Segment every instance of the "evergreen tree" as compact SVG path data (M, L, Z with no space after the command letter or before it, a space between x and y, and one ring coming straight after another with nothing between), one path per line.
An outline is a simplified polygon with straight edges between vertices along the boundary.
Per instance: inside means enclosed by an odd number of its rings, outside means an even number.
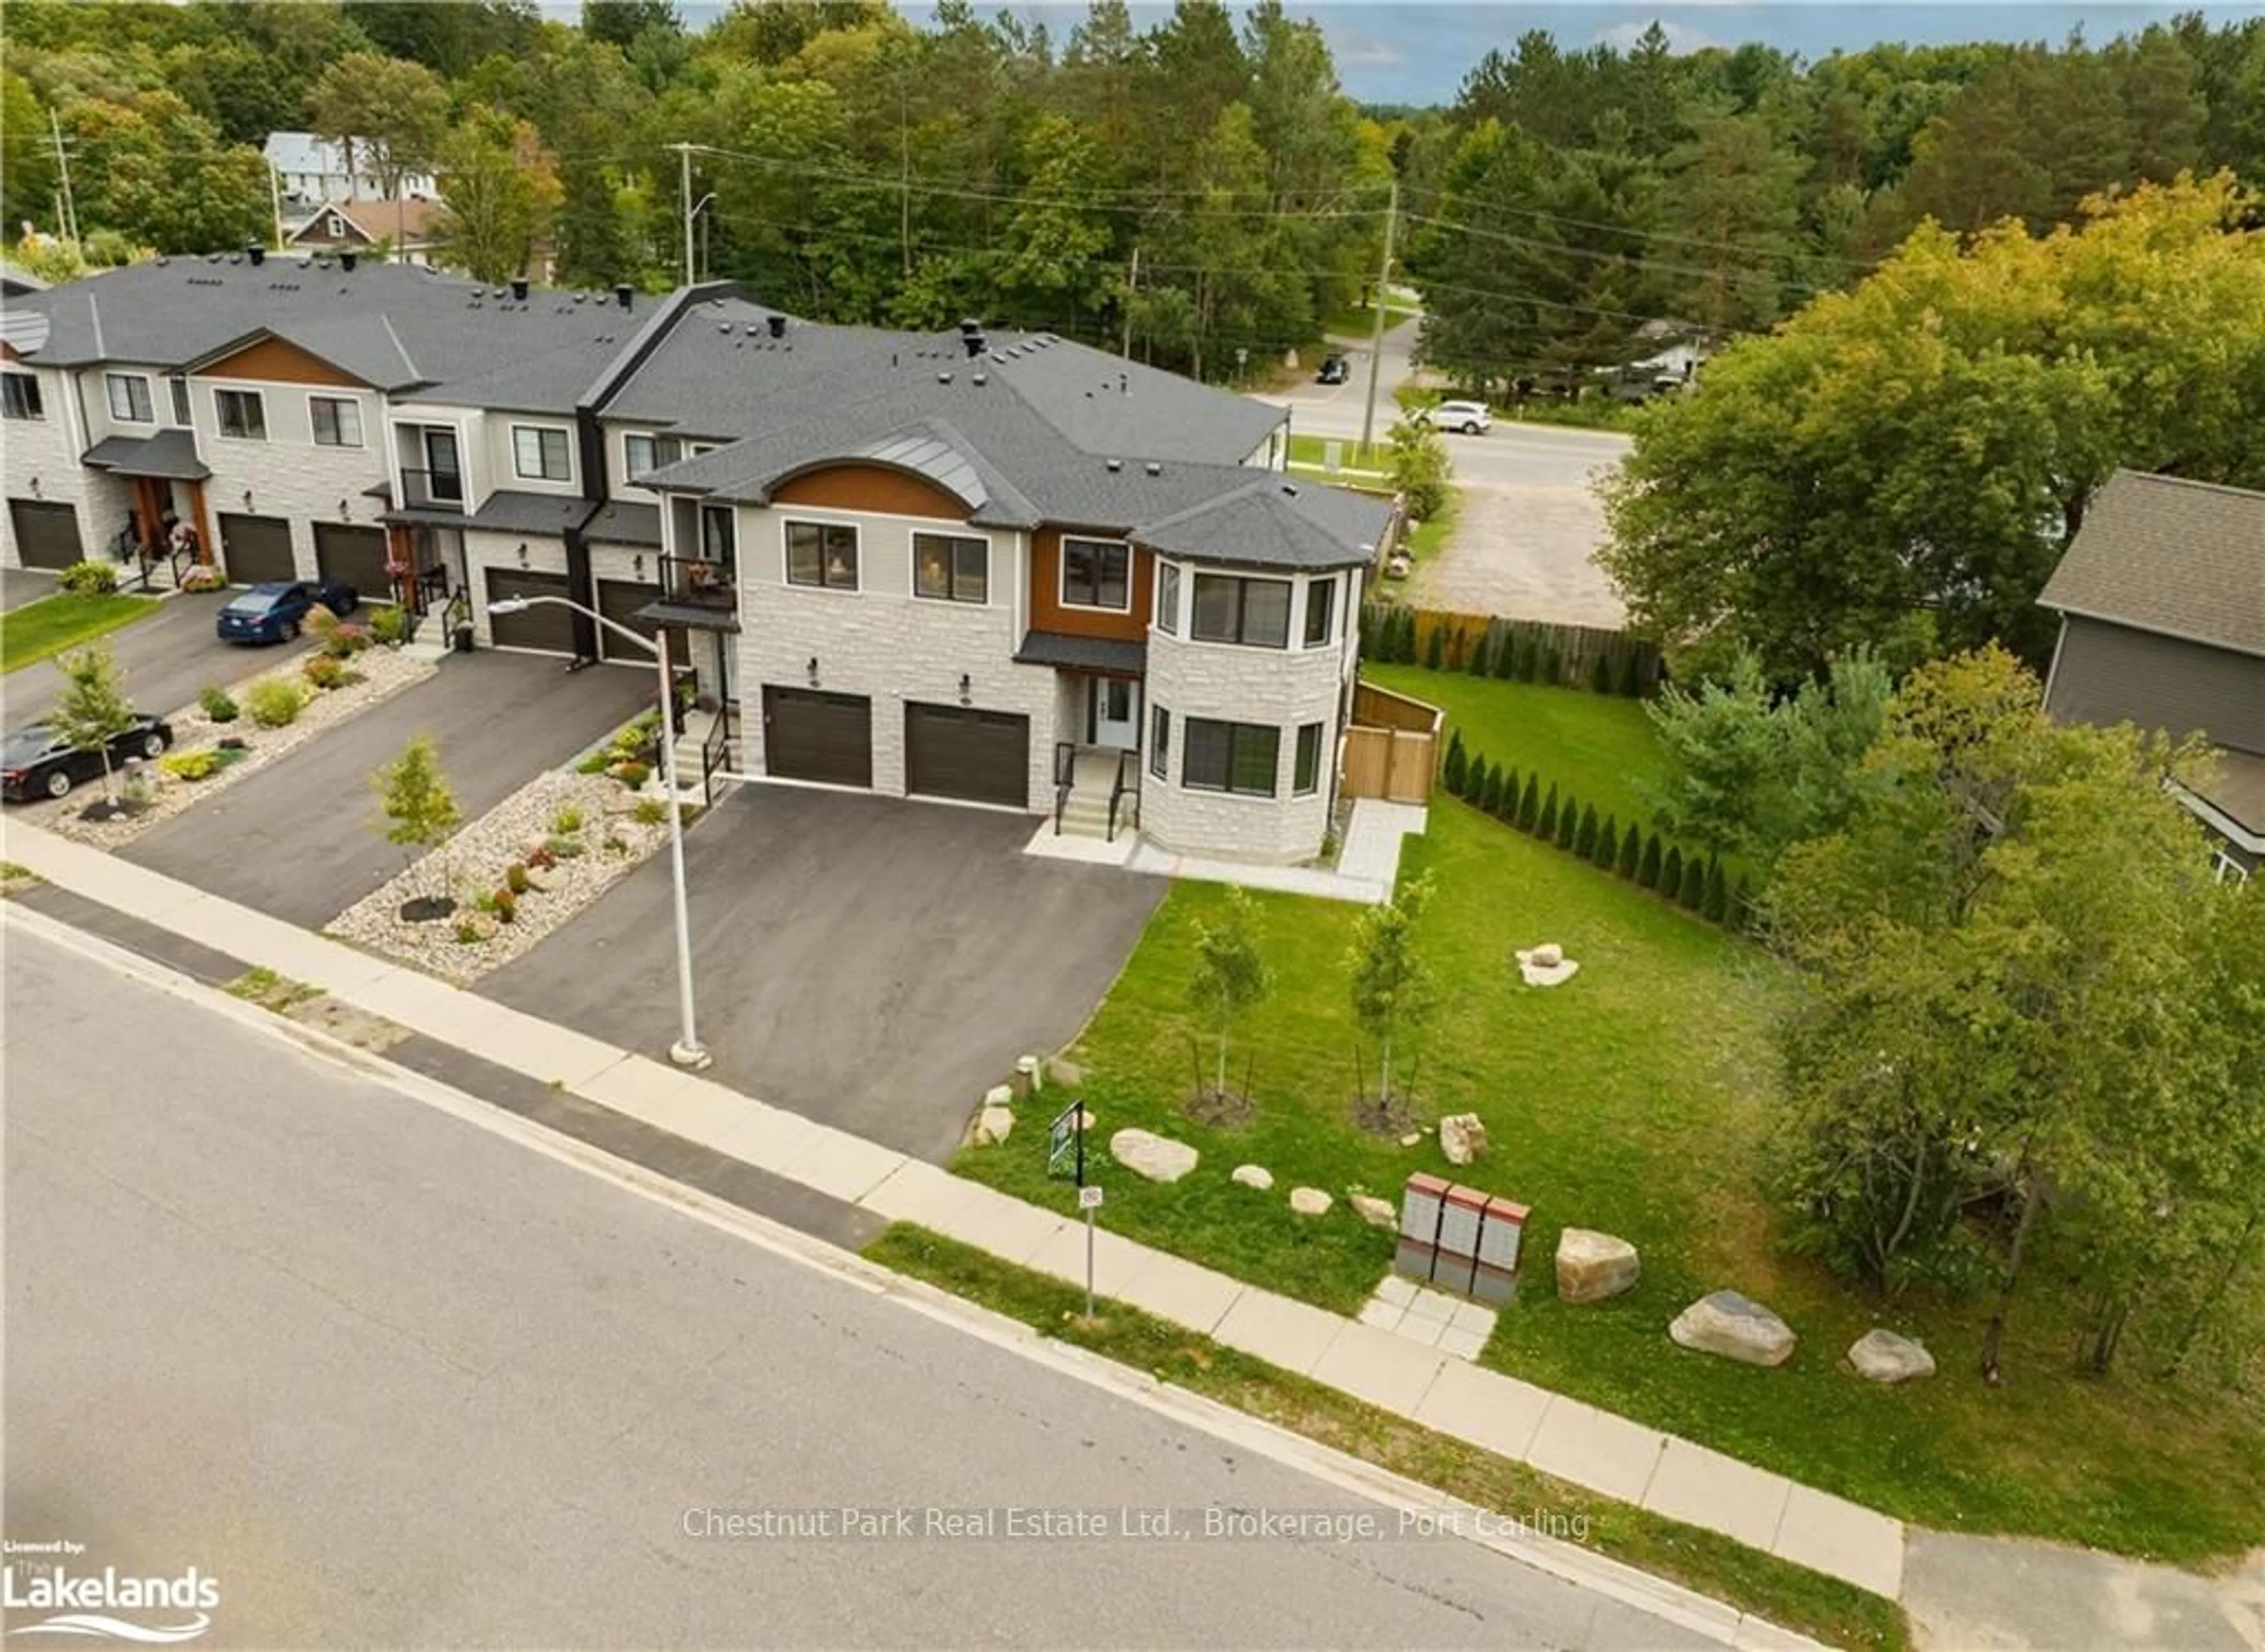
M1537 776L1528 775L1521 794L1518 811L1517 823L1520 828L1529 833L1537 833L1540 804L1540 798Z
M1552 782L1541 810L1536 829L1536 835L1546 841L1554 840L1557 831L1559 813L1558 787Z
M1521 648L1518 660L1517 679L1530 683L1535 681L1540 664L1540 645L1538 640L1529 638Z
M1711 856L1705 871L1701 912L1708 921L1718 925L1726 925L1729 914L1729 892L1719 859Z
M1501 772L1489 760L1481 759L1482 782L1472 797L1475 805L1490 814L1498 807L1502 783Z
M1671 845L1667 848L1662 864L1661 875L1656 890L1663 898L1671 900L1679 899L1684 871L1684 861L1679 847Z
M1728 917L1730 928L1744 933L1752 927L1755 920L1752 889L1747 878L1741 875L1733 891Z
M1517 673L1518 634L1517 624L1513 622L1504 624L1493 659L1493 676L1499 680L1512 680Z
M1459 730L1452 731L1448 748L1443 763L1442 775L1443 782L1451 794L1460 797L1467 797L1468 762Z
M1541 663L1538 675L1540 681L1551 686L1562 686L1562 656L1555 645L1545 645L1542 651Z
M1591 688L1593 693L1602 695L1610 695L1613 689L1608 654L1601 651L1596 658L1591 674Z
M1660 884L1664 869L1660 840L1656 832L1648 836L1637 880L1643 888L1656 891Z
M1464 668L1469 675L1481 676L1488 675L1490 635L1490 628L1482 629L1472 638L1465 657Z
M1578 833L1579 817L1573 799L1569 795L1560 811L1556 841L1560 848L1570 851L1576 849Z
M1499 795L1493 808L1489 811L1507 823L1515 824L1521 793L1519 777L1515 767L1511 767L1504 773Z
M1638 824L1632 823L1620 842L1616 863L1613 869L1622 878L1633 881L1637 880L1642 857L1642 835Z
M1431 629L1424 657L1424 664L1427 669L1436 672L1445 668L1445 626L1435 622Z
M1622 655L1619 690L1622 695L1631 698L1641 697L1642 691L1641 671L1637 651L1631 648Z
M1616 817L1608 814L1599 833L1592 858L1595 865L1606 871L1613 870L1620 852L1620 841L1616 826Z

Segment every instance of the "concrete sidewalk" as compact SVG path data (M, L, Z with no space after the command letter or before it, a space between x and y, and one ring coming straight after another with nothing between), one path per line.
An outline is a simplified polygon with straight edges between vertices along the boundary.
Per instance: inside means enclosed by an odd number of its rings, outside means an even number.
M1084 1227L1073 1215L1030 1205L926 1163L292 926L33 827L10 825L0 837L0 854L55 884L163 930L321 988L341 1001L886 1219L914 1221L1000 1257L1074 1284L1084 1281ZM1703 1528L1894 1599L1902 1591L1906 1535L1902 1523L1679 1438L1104 1232L1096 1248L1096 1291L1442 1432L1592 1490Z

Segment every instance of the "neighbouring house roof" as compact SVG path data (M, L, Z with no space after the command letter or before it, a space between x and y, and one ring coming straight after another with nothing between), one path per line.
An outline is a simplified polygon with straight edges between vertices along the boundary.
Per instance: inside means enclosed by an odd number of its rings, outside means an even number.
M2220 749L2218 754L2218 774L2214 782L2196 789L2198 794L2239 825L2253 838L2265 838L2265 755Z
M11 295L46 290L50 286L47 282L11 260L0 257L0 289Z
M616 501L607 504L584 528L584 537L591 542L659 549L663 544L660 512L658 506L633 502Z
M207 480L212 472L198 459L193 432L172 427L144 439L113 434L100 440L83 456L84 463L121 475L179 480Z
M327 217L336 214L356 233L356 238L368 244L388 239L403 247L427 244L445 208L442 201L420 195L405 195L397 200L363 200L318 203L287 237L294 245L327 243Z
M2093 499L2079 528L2038 600L2057 610L2246 653L2265 655L2265 493L2128 470L2118 470Z
M498 533L557 536L581 523L592 512L591 502L577 495L561 495L514 491L492 492L477 511L455 519L465 528Z
M267 135L263 145L263 155L273 171L289 176L348 177L344 145L331 142L304 131L274 131ZM358 136L354 141L356 167L359 176L357 182L368 182L375 187L375 177L368 160L376 146ZM419 182L426 181L423 174L415 174Z
M1019 663L1093 672L1105 674L1138 676L1146 673L1146 644L1139 641L1033 630L1026 635L1014 658Z

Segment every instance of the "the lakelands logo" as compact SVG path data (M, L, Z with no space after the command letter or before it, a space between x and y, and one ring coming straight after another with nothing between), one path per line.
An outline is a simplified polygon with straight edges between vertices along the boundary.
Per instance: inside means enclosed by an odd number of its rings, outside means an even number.
M69 1541L29 1542L10 1539L1 1546L7 1558L0 1576L0 1601L11 1619L23 1613L43 1613L35 1620L11 1624L11 1635L61 1635L97 1638L149 1645L171 1645L193 1641L209 1630L221 1596L218 1583L193 1566L177 1576L156 1576L120 1573L115 1567L76 1570L72 1560L84 1554L84 1545Z

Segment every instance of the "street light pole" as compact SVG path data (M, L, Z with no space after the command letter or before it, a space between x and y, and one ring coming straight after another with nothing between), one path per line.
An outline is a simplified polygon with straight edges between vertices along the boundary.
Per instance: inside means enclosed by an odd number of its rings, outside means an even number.
M635 630L572 599L543 594L501 599L489 603L490 615L517 613L540 602L568 607L639 646L653 656L659 676L664 783L668 791L673 899L681 1031L669 1051L670 1060L680 1066L696 1070L710 1066L712 1058L699 1041L696 1030L692 955L681 830L681 794L678 781L674 695L665 631L659 645Z

